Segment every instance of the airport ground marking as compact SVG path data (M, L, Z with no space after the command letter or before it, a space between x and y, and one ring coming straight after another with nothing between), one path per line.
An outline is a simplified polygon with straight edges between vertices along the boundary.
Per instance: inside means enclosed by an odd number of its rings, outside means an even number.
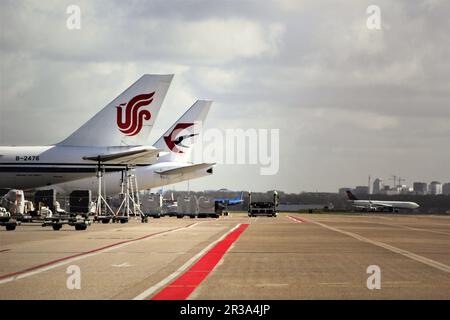
M433 233L437 234L450 235L450 233L448 232L435 230L413 227L401 224L395 223L373 222L375 221L362 221L359 223L376 224L383 225L393 227L401 228L414 231L419 231ZM363 217L371 217L386 220L392 221L394 219L384 217L382 216L367 216L367 215ZM441 226L440 223L439 226Z
M378 224L384 225L401 228L414 231L428 232L431 233L447 235L450 235L450 233L443 231L432 230L420 228L412 227L407 226L398 224L392 224L376 222Z
M166 234L183 230L189 229L199 224L199 222L193 223L186 226L150 234L140 237L134 239L126 240L115 243L95 249L51 261L19 271L3 275L0 276L0 284L8 283L9 282L22 279L59 267L75 261L81 260L98 254L107 252L124 247L130 244L150 238L154 238Z
M113 267L122 268L132 267L134 265L127 263L129 262L125 262L121 264L114 264L110 265Z
M235 242L250 224L241 224L238 228L228 233L225 238L218 242L203 256L183 274L153 297L152 300L186 300L192 293L214 269Z
M208 259L211 257L207 255L211 249L224 240L230 235L237 230L242 227L243 228L239 230L239 234L234 234L235 238L232 242L230 241L228 249L237 239L242 232L250 225L247 224L238 224L230 230L215 241L211 243L190 259L173 273L158 283L149 288L134 298L133 300L141 300L145 299L149 297L162 288L168 285L168 284L172 285L176 282L171 283L174 279L178 280L184 275L186 270L190 267L189 271L203 259ZM214 268L221 259L226 252L223 252L210 271ZM189 294L184 298L187 298L192 291L196 289L194 286ZM164 288L158 295L152 298L155 298L165 290ZM202 280L206 277L206 273ZM180 297L175 299L181 299Z
M297 217L290 216L286 216L290 219L297 223L306 223L307 221L307 220Z
M313 223L333 231L349 236L362 242L364 242L386 249L390 251L404 256L421 263L425 264L434 268L445 272L450 273L450 266L422 256L416 254L406 250L395 247L385 243L367 238L357 234L339 229L316 221L310 220Z

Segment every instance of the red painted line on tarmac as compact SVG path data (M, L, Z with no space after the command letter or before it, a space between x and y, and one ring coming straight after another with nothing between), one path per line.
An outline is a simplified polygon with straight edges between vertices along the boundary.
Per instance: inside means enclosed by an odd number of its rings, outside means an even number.
M306 223L307 221L308 220L299 217L289 216L288 217L295 220L296 220L296 222L302 223Z
M212 248L200 259L184 273L157 294L150 300L186 300L189 296L202 282L215 267L230 247L246 229L250 224L243 224L219 242Z
M3 275L0 276L0 280L11 277L20 275L29 272L57 263L74 258L86 255L104 250L110 248L123 244L137 241L152 237L160 234L165 233L176 230L186 228L187 228L195 223L192 223L184 227L181 227L168 230L150 234L138 238L127 240L122 241L98 248L88 251L83 252L69 256L68 256L35 266L19 271Z

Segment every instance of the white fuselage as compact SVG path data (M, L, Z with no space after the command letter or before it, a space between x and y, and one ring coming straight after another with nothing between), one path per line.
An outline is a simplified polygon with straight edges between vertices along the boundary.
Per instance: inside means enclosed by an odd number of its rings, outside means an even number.
M127 150L131 147L79 147L52 145L54 146L38 146L0 147L0 188L4 188L30 190L34 189L95 176L97 168L96 161L88 160L84 160L83 157ZM104 165L105 171L109 173L122 171L125 165L109 163ZM156 156L149 161L154 164L157 160Z
M145 190L172 184L201 177L212 174L211 168L204 168L184 173L168 175L162 175L157 172L184 167L191 165L188 163L166 162L161 162L152 165L144 166L138 166L133 170L128 172L131 174L135 174L137 178L139 190ZM92 190L93 195L97 195L98 179L94 176L90 177L49 186L44 189L55 189L58 193L67 194L75 190ZM121 171L106 173L103 177L103 183L105 187L103 191L108 195L115 195L122 192L122 187L123 175Z
M388 208L397 209L416 209L420 206L418 204L414 202L400 201L392 201L370 200L352 200L352 205L356 207L371 209L390 209Z

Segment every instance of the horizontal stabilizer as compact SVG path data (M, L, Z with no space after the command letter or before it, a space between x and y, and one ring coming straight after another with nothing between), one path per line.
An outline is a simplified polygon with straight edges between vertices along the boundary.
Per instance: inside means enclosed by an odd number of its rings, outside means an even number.
M134 147L124 151L116 152L97 155L87 156L83 157L84 160L99 161L103 163L109 163L129 165L144 164L152 164L157 161L158 154L162 150L151 147Z
M184 174L189 173L194 171L208 168L213 166L216 163L199 163L201 164L197 164L189 165L177 168L159 171L154 171L157 173L161 175L171 175Z

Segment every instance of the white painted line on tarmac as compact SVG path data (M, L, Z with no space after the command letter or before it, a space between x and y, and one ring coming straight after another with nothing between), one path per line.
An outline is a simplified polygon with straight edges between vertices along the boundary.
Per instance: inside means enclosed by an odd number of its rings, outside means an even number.
M388 250L393 252L399 254L437 269L445 272L450 273L450 266L444 264L428 258L418 255L406 250L402 249L374 240L369 239L354 233L346 231L333 227L327 225L313 220L308 220L311 222L333 231L349 236L363 242L369 243L376 246L381 247Z
M125 262L121 264L113 264L110 266L120 268L125 268L133 266L134 265L132 265L127 262Z
M304 222L293 218L289 216L287 216L287 218L297 223L302 223Z
M238 224L227 232L217 240L211 243L190 259L178 269L163 280L147 289L143 292L134 298L132 300L143 300L152 295L157 291L171 282L171 281L179 276L199 259L209 250L215 245L222 240L229 234L239 227L242 224Z
M95 251L91 253L83 254L70 258L64 259L66 258L59 259L60 262L51 263L42 265L42 267L32 267L28 269L23 272L18 272L0 279L0 284L8 283L9 282L18 280L42 273L52 269L54 269L70 263L84 259L103 253L122 248L131 244L149 239L153 239L158 237L164 235L182 230L189 229L197 225L202 222L198 222L188 226L161 232L139 240L131 240L121 244L116 245L112 244L106 248Z
M406 225L392 224L382 223L378 223L378 224L391 226L393 227L397 227L409 230L416 231L426 232L438 234L450 235L450 233L444 231L432 230L420 228L405 226Z

